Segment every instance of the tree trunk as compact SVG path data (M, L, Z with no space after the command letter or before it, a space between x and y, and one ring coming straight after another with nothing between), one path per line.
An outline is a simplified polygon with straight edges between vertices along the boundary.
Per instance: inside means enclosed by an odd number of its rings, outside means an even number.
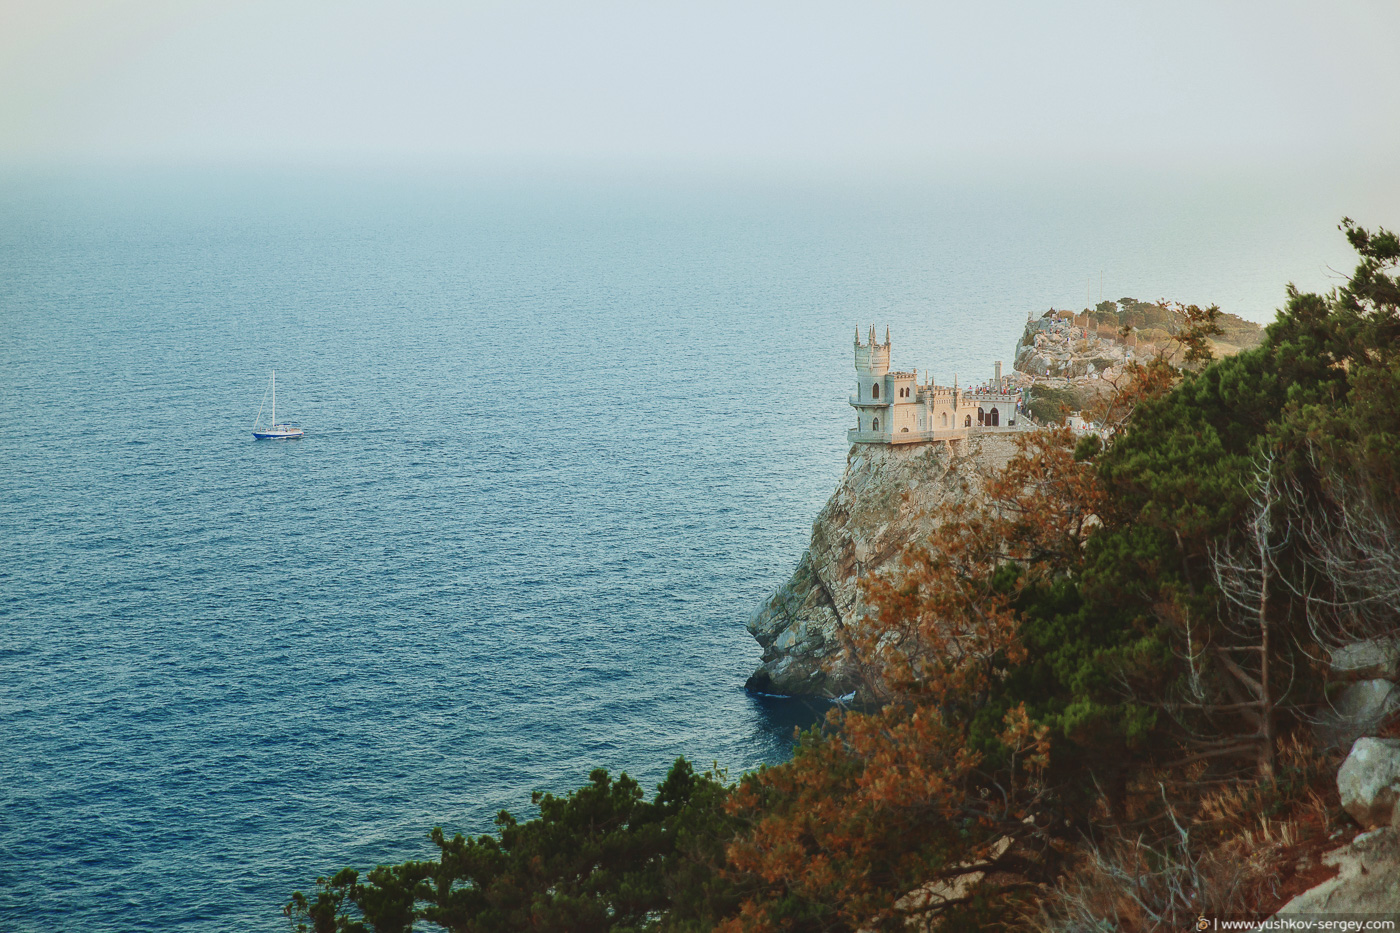
M1267 541L1261 538L1259 542L1261 581L1258 614L1258 621L1260 637L1260 685L1259 696L1262 720L1260 730L1262 742L1259 761L1260 775L1273 779L1276 769L1276 748L1274 724L1274 700L1270 680L1270 627L1268 615L1268 606L1270 591L1271 565L1266 551Z

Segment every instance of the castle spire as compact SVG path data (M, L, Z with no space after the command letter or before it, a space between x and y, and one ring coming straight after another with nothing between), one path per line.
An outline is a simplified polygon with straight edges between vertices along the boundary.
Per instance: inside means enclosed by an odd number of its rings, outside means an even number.
M877 338L875 326L872 322L870 326L869 334L870 344L873 346L877 345Z
M887 348L891 345L890 334L889 326L887 324L885 339L885 344Z
M858 325L855 329L855 347L861 347L860 335Z

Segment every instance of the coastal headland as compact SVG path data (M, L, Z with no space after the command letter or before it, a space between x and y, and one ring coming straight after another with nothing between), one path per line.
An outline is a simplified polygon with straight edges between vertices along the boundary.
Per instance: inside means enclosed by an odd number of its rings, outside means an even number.
M903 551L929 536L950 506L979 498L985 479L1003 468L1016 451L1016 433L1072 418L1078 430L1093 430L1093 423L1082 415L1125 381L1130 364L1177 352L1173 338L1182 325L1182 313L1169 303L1149 304L1128 298L1076 312L1053 309L1029 318L1013 349L1014 369L1004 374L997 363L992 381L974 388L917 386L913 374L890 370L890 338L878 344L873 327L867 344L857 332L855 347L856 393L850 398L860 424L847 434L852 442L842 480L814 521L810 541L789 580L764 600L747 621L747 628L763 649L761 664L745 685L752 693L834 699L852 694L859 682L844 649L865 615L859 580L868 574L899 575ZM1259 344L1263 328L1236 315L1220 315L1221 335L1211 343L1217 356L1227 356ZM955 414L951 431L935 420L946 407ZM908 421L917 439L898 433L901 421ZM993 404L1002 407L993 425Z

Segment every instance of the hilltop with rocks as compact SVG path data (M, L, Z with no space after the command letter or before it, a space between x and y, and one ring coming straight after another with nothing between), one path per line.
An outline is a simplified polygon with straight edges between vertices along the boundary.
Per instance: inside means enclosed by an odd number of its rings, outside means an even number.
M1031 389L1028 412L1041 423L1059 422L1066 413L1090 408L1094 401L1120 383L1129 364L1161 356L1171 360L1180 353L1174 340L1184 323L1184 314L1169 302L1148 303L1124 297L1117 302L1107 301L1080 312L1052 309L1028 320L1014 351L1015 378L1019 387ZM1264 334L1261 326L1232 314L1221 313L1217 322L1223 333L1211 341L1216 357L1226 357L1258 345Z

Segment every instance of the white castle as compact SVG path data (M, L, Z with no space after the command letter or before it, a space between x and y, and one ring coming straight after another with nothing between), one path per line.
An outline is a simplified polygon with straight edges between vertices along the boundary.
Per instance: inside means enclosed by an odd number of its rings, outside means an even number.
M849 402L857 411L857 426L847 432L849 443L898 444L940 440L951 441L967 437L974 432L1016 430L1017 407L1021 397L1002 377L1000 361L996 362L993 381L970 390L960 389L955 375L953 387L937 386L930 375L926 384L918 385L917 372L890 372L891 344L888 327L883 345L877 342L875 328L871 325L868 344L862 344L858 327L855 334L856 393Z

